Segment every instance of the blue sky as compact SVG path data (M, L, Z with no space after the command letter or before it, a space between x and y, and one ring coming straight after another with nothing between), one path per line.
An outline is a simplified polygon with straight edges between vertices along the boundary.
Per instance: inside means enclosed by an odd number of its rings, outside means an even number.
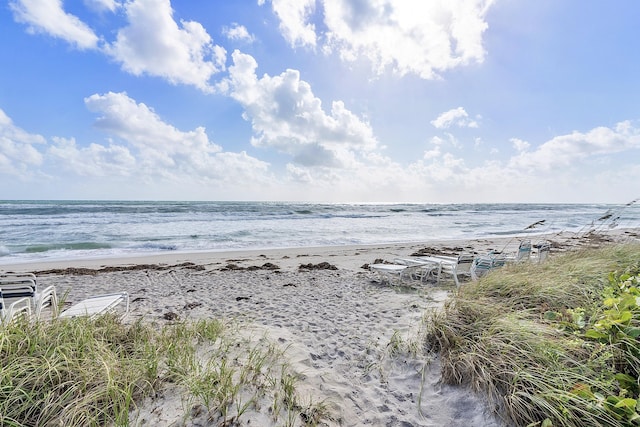
M597 202L626 203L640 195L640 3L634 0L602 1L428 0L236 0L232 1L106 0L9 0L0 6L0 199L272 200L343 202Z

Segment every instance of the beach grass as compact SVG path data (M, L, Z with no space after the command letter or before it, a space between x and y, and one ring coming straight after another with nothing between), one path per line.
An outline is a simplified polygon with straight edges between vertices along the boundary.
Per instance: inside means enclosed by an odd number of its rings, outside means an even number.
M301 396L296 389L298 376L287 363L284 351L264 337L248 337L235 325L217 320L204 320L159 326L139 321L127 324L111 314L95 318L55 319L45 322L35 322L24 319L0 327L0 425L7 426L117 426L138 425L144 416L138 410L143 403L163 393L165 389L177 390L184 413L181 423L200 416L216 425L236 425L248 410L268 404L273 425L317 425L327 413L322 403L314 403L309 396Z
M499 414L511 424L526 426L602 426L639 425L640 346L637 339L640 334L640 277L640 245L629 244L571 251L552 257L542 264L526 263L511 265L494 271L476 282L463 285L441 309L426 316L426 345L441 358L442 374L445 383L469 385L485 395Z

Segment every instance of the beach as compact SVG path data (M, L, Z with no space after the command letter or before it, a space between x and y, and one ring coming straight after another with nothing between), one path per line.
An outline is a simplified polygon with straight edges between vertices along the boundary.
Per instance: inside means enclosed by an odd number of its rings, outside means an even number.
M2 266L4 272L34 272L38 278L38 287L54 285L67 306L91 295L125 291L130 297L129 322L139 319L160 324L183 320L216 318L235 321L247 337L265 337L282 347L285 356L300 379L297 388L311 399L324 402L330 415L327 426L451 426L460 425L499 426L503 425L480 396L467 389L441 384L437 356L427 352L419 342L424 314L441 307L452 287L415 282L400 287L384 283L366 268L368 264L412 255L420 251L448 254L464 252L485 253L491 250L515 251L519 240L510 237L473 240L446 240L415 243L211 252L169 253L158 255L22 263ZM147 401L132 416L133 425L165 426L182 425L186 410L178 394L160 393L155 399ZM588 239L571 233L534 237L552 241L552 254L578 246L613 241L638 240L638 233L631 231L620 230ZM256 408L243 414L240 425L264 425L264 415ZM393 351L392 343L413 343L415 351ZM195 417L185 425L207 425Z

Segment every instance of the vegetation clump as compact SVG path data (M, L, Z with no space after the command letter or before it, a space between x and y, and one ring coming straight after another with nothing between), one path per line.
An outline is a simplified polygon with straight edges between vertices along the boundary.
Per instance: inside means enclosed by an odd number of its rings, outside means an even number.
M573 251L552 258L541 264L515 264L494 271L477 282L462 286L443 309L428 315L426 340L429 348L439 353L444 382L469 385L486 394L497 412L513 424L527 426L640 426L640 290L640 245L630 244Z
M276 425L315 425L327 415L323 405L303 402L295 388L298 376L286 362L283 351L264 337L256 340L218 320L203 320L195 322L179 322L162 328L139 321L127 325L114 315L105 315L97 318L54 319L49 322L37 322L24 319L0 326L0 426L124 426L150 422L140 411L144 403L163 395L166 390L177 393L178 408L183 408L182 424L190 419L197 424L202 420L218 425L237 425L246 412L264 405Z

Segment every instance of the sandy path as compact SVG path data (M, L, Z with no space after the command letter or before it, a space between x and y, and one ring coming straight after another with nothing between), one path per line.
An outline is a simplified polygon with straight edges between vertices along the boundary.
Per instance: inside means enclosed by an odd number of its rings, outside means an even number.
M486 412L481 402L466 390L438 386L438 367L429 367L425 356L390 356L394 334L405 343L416 340L424 313L430 307L438 306L446 295L443 289L420 285L408 289L382 285L367 271L329 270L299 271L223 271L208 269L200 271L179 267L164 271L144 270L102 273L94 276L80 275L44 275L39 278L42 285L54 284L70 303L89 295L110 292L116 289L129 292L131 299L131 319L142 318L166 323L173 312L181 319L217 318L236 320L251 333L260 336L264 334L285 348L288 361L302 377L297 387L302 393L327 404L334 420L332 425L349 426L395 426L498 425ZM161 414L156 410L155 425L171 425L165 421L181 419L180 405ZM259 414L247 414L242 418L249 425L262 419Z

